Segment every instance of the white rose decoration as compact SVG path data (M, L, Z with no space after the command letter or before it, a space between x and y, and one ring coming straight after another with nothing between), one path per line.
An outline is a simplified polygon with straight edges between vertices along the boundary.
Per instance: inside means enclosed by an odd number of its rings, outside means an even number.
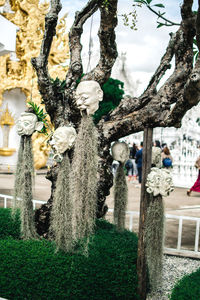
M148 193L152 193L154 197L155 196L157 196L160 194L162 196L167 196L171 192L174 190L172 178L170 171L166 169L161 169L154 167L156 168L152 168L151 171L147 177L147 183L146 181L147 191Z

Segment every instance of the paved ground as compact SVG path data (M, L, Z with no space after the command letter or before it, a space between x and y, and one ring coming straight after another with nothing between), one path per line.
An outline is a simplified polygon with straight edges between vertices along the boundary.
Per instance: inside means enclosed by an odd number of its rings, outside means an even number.
M186 194L187 189L183 188L175 188L174 192L171 193L168 197L164 198L165 208L166 213L170 214L200 217L200 193L193 192L189 198ZM45 177L44 173L47 171L41 170L36 176L35 183L34 196L33 194L34 199L42 200L47 201L50 195L51 184ZM136 181L132 183L128 183L128 206L126 210L139 211L140 193L140 188ZM195 227L195 223L190 221L184 221L183 226L183 235L182 244L184 248L190 249L194 249ZM178 221L174 220L169 220L166 225L166 245L169 247L174 246L177 242ZM14 178L13 174L5 174L0 173L0 193L3 194L12 195L13 191L14 183ZM111 194L107 198L107 203L109 208L113 208L113 194L111 189ZM134 224L134 231L138 231L138 221L135 217ZM0 205L2 206L3 202L0 199ZM106 216L111 219L113 217L110 215ZM128 225L128 218L127 220L127 227Z

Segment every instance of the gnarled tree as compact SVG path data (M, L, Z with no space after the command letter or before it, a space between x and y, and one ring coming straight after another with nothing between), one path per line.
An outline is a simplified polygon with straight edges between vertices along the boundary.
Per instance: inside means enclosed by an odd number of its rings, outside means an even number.
M186 112L188 110L199 102L200 80L200 56L193 67L193 39L196 34L197 43L198 49L200 46L200 13L194 14L192 11L193 0L184 0L181 9L182 20L178 30L170 35L170 39L166 51L161 60L159 66L152 77L144 93L138 98L127 98L123 99L118 107L112 111L106 121L103 119L96 125L99 132L99 168L98 197L98 207L97 216L99 217L104 215L106 211L105 200L113 183L111 168L112 159L109 152L111 142L115 141L124 136L143 130L147 127L180 127L182 118ZM111 73L112 68L117 56L117 52L115 40L115 28L117 24L117 0L111 0L107 1L99 0L90 0L82 10L76 13L74 22L69 34L70 52L70 64L68 72L66 75L66 85L64 93L61 93L58 86L53 83L48 72L48 58L58 18L58 14L61 9L61 0L51 0L51 8L45 19L45 31L42 43L39 57L32 59L32 63L37 73L39 89L43 99L47 111L55 128L69 124L71 122L77 130L81 119L80 113L76 106L74 99L75 91L78 79L85 80L96 80L102 86L109 77ZM100 58L96 67L81 78L83 71L81 56L82 46L80 42L84 24L87 19L98 10L100 10L100 25L98 34L100 45ZM36 213L37 228L39 233L45 235L48 230L48 225L49 215L54 193L57 174L57 167L54 167L49 173L47 177L52 181L52 194L47 204L43 205ZM175 67L172 74L158 91L157 87L158 83L165 73L171 66L170 64L173 57L175 57Z

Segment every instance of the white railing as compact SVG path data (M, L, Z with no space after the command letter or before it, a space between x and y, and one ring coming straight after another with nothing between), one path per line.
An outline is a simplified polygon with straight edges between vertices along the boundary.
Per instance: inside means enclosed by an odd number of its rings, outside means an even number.
M8 200L12 200L13 198L13 196L6 195L2 194L0 194L0 198L3 198L4 206L4 208L7 208L7 202ZM48 201L34 200L34 199L32 200L33 204L33 208L35 211L36 205L37 204L43 204L47 202ZM17 200L22 200L19 198L17 198Z
M200 218L194 217L185 216L181 216L169 214L165 214L165 218L168 219L175 219L179 221L178 226L178 231L177 244L176 248L170 248L164 247L164 252L170 254L174 254L193 257L200 258L200 251L198 251L199 245L200 222ZM197 222L196 223L195 240L194 246L194 250L189 250L181 249L182 235L183 220L193 221ZM139 212L133 211L126 211L126 215L129 216L129 222L128 229L133 232L133 225L134 217L137 218L139 217ZM8 195L0 194L0 198L3 198L4 206L4 208L7 208L7 200L10 200L14 197ZM36 204L43 204L47 202L45 201L37 200L33 200L33 209L37 208L36 207ZM109 209L108 212L113 213L113 209Z
M173 215L169 214L165 214L165 219L175 219L179 221L178 226L178 231L177 244L176 248L170 248L164 247L164 252L170 254L174 254L193 257L200 258L200 251L198 250L199 246L199 242L200 224L200 218L195 217L183 216ZM196 222L195 241L194 246L194 250L186 250L181 248L182 237L182 233L183 221L185 220L194 221ZM130 231L133 231L133 223L134 217L139 217L139 212L133 211L126 211L126 215L130 216L129 217L129 223L128 227ZM113 209L110 209L107 211L113 213Z

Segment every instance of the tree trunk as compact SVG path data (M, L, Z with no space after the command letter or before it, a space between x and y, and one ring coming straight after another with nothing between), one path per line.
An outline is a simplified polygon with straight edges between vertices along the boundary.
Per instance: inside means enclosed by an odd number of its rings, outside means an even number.
M142 164L142 180L141 187L140 210L139 228L138 247L137 269L138 279L138 293L140 297L140 300L145 300L147 292L147 264L145 250L146 245L145 244L145 220L146 220L148 204L150 200L151 196L146 191L146 180L151 168L152 147L152 143L153 129L151 128L145 128L144 131L143 145Z

